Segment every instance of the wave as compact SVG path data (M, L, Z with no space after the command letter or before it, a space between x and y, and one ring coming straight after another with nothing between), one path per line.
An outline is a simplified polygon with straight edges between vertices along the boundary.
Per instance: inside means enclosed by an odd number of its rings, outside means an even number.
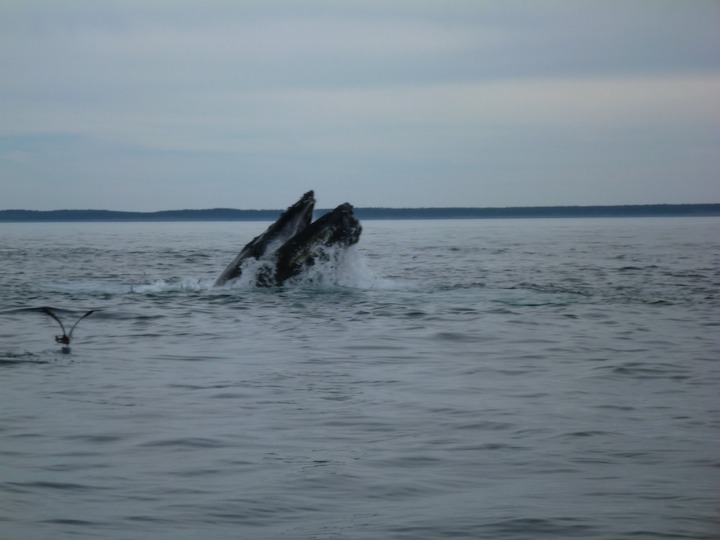
M152 278L142 282L115 282L105 279L64 282L53 281L35 284L30 288L45 293L56 293L77 296L121 296L130 294L141 295L153 295L169 293L200 293L223 294L233 293L237 291L268 290L267 288L257 286L258 277L272 265L272 261L249 259L243 263L242 275L222 286L215 287L216 276L173 276ZM402 283L381 276L367 264L367 260L355 245L348 248L331 248L312 266L305 268L302 273L289 280L282 287L272 287L268 289L282 289L307 288L329 290L338 288L364 290L385 290L402 288Z

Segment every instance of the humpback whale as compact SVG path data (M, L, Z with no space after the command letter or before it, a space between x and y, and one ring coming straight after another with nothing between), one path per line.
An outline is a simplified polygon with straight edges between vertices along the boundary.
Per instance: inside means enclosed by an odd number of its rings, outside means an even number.
M302 196L298 202L291 206L263 233L247 244L216 280L215 286L220 286L240 276L243 270L243 263L249 259L253 259L269 263L255 277L257 286L280 286L289 279L300 274L306 268L312 266L319 260L323 260L329 257L328 250L334 247L348 247L358 242L362 229L360 224L353 214L353 207L348 203L342 204L313 222L312 217L315 201L313 191L309 191Z

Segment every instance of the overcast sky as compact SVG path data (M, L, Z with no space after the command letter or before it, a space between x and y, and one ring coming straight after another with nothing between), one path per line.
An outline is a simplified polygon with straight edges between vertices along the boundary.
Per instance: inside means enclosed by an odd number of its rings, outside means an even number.
M0 0L0 209L101 209L146 211L191 208L285 208L308 189L315 189L319 208L348 201L357 206L414 207L441 206L520 206L720 202L720 2L714 0L131 0Z

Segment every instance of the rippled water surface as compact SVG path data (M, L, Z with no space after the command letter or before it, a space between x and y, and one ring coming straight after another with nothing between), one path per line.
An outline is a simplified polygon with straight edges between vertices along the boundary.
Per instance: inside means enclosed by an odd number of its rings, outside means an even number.
M637 218L365 222L363 236L337 268L321 268L294 285L279 289L255 289L242 282L213 289L214 279L247 241L267 227L267 223L120 223L0 224L0 539L276 539L435 539L439 538L536 539L598 539L717 538L720 527L720 275L720 218ZM35 307L52 306L68 325L90 308L98 311L78 325L70 354L63 354L53 339L60 327Z

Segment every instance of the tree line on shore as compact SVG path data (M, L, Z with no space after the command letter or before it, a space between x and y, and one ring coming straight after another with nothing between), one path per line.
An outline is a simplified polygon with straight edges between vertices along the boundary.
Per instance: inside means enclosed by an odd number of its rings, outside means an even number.
M417 208L393 208L373 207L355 208L354 213L361 220L380 219L384 220L401 219L473 219L506 218L606 217L716 216L720 216L720 204L659 204L653 205L581 206L508 207L500 208L457 207ZM45 211L23 210L0 210L0 221L11 222L32 221L36 222L49 221L271 221L276 219L283 210L252 210L221 208L214 209L157 211L159 212L134 212L99 210L59 210ZM316 214L321 215L328 210L317 209Z

